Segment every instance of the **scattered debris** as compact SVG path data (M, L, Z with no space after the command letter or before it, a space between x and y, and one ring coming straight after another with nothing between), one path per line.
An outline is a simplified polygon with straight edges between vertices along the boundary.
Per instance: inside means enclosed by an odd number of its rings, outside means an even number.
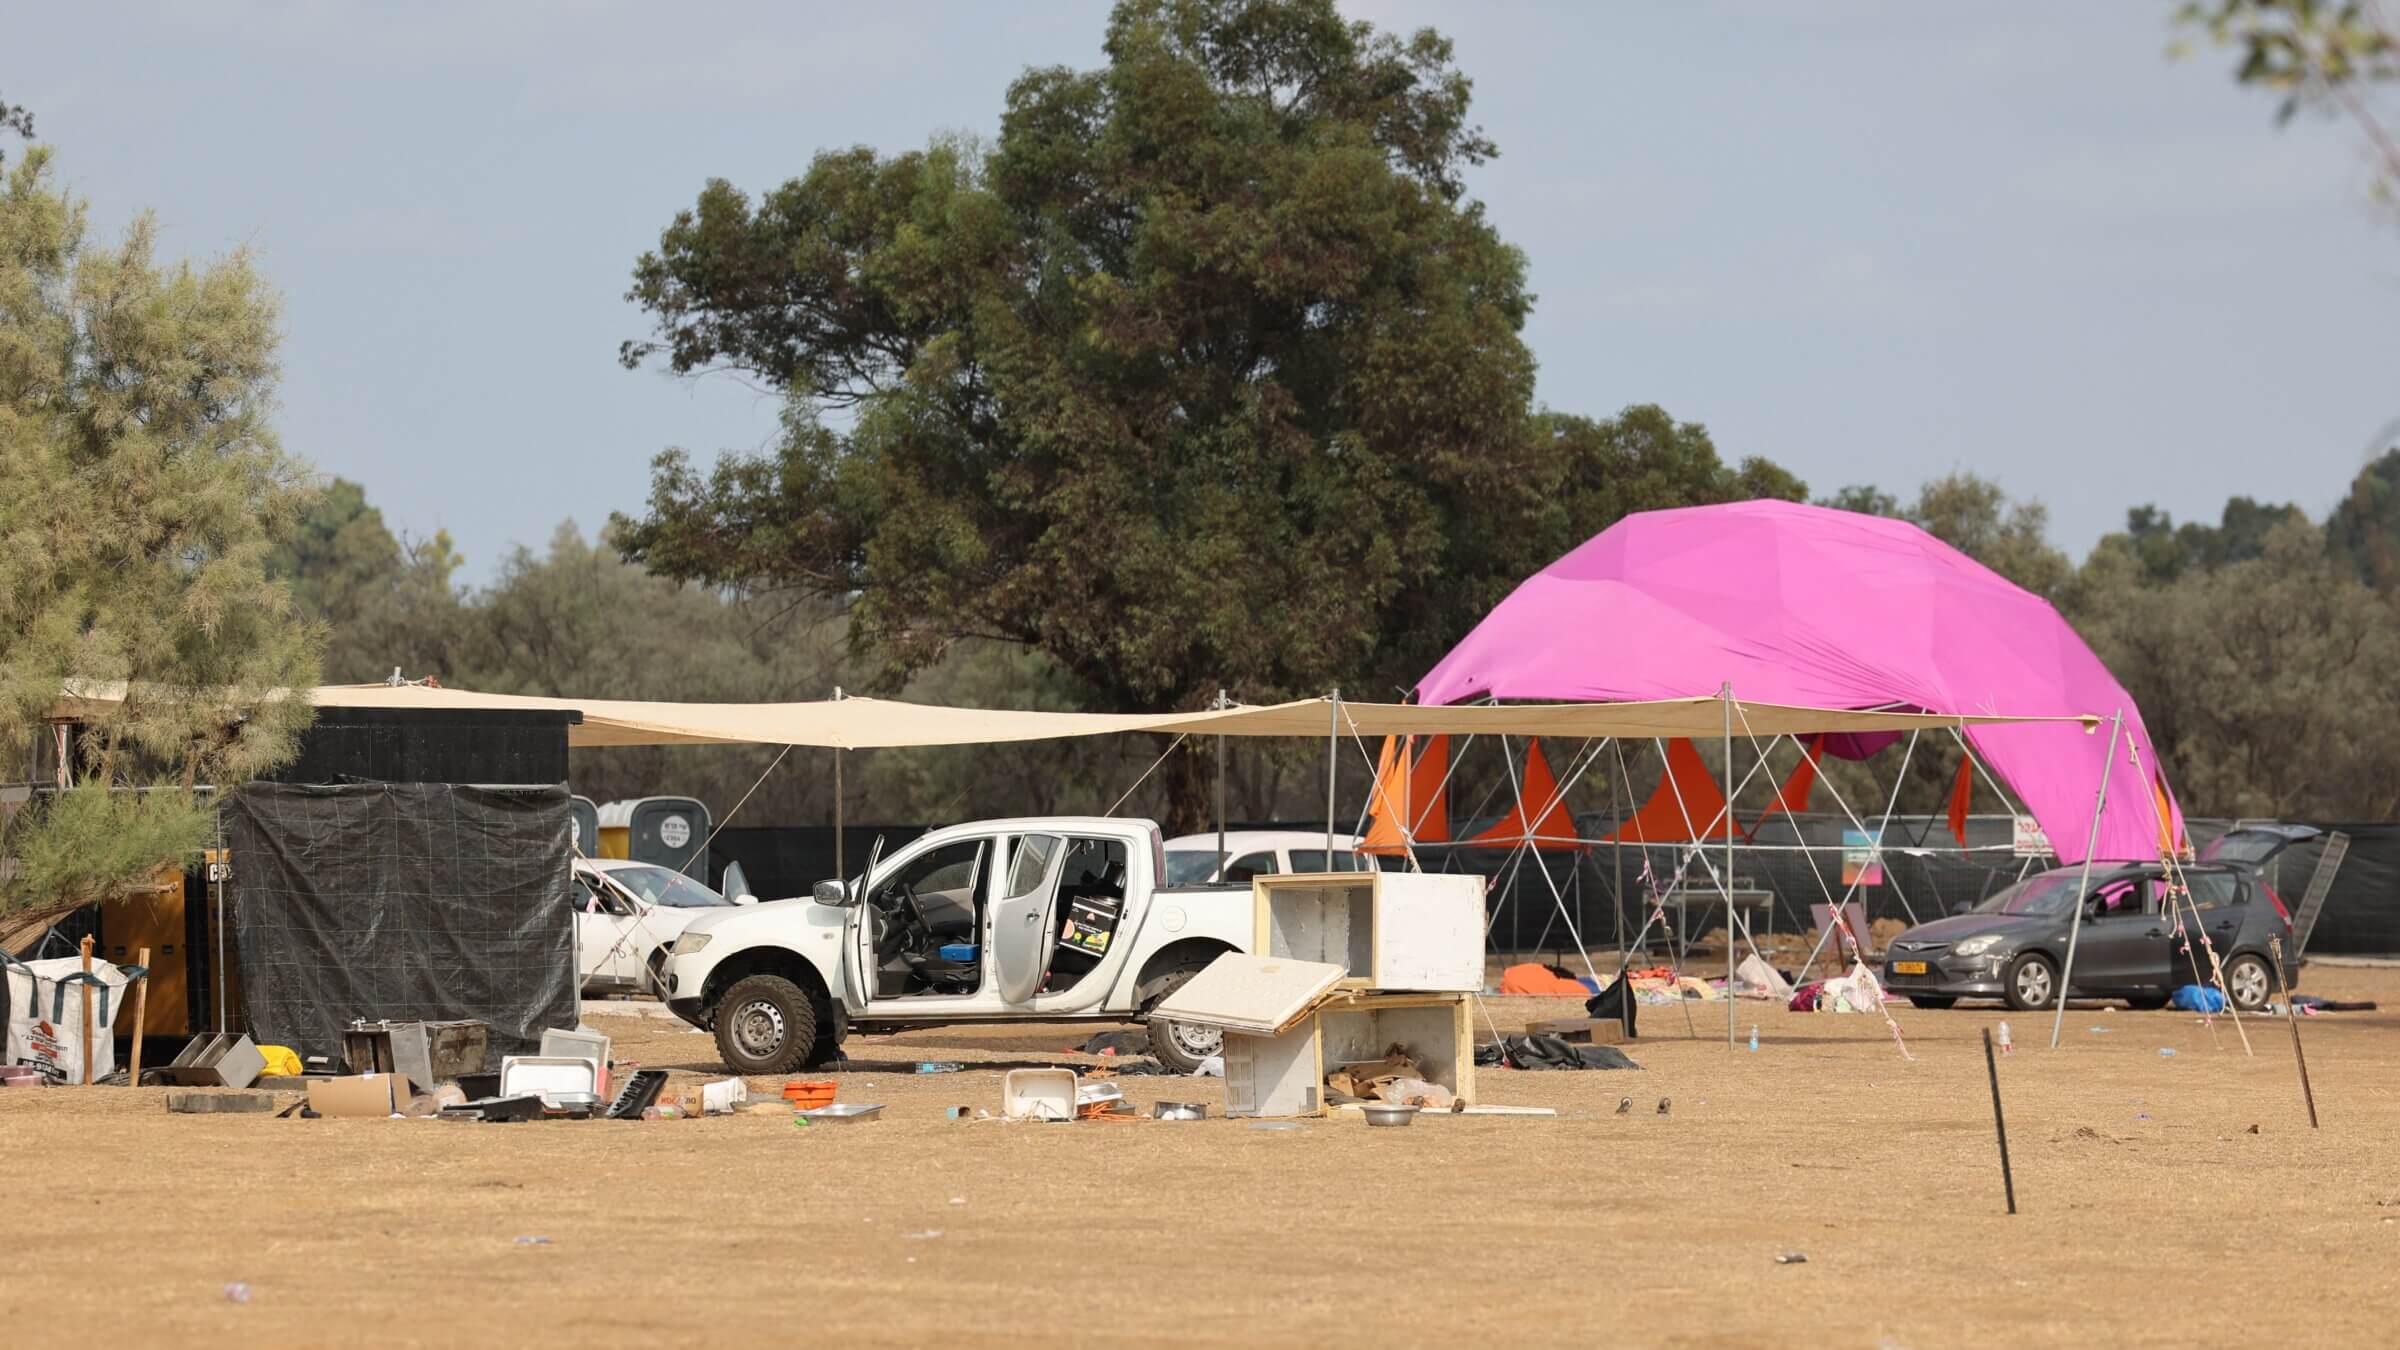
M270 1093L245 1091L213 1091L186 1089L170 1089L166 1095L166 1107L169 1112L196 1114L219 1113L271 1113L276 1109L274 1097Z
M224 1296L228 1302L245 1305L251 1302L253 1294L252 1288L247 1282L232 1282L224 1285Z
M514 1241L514 1245L525 1246L543 1246L552 1245L553 1240L547 1236L518 1236Z
M1615 1114L1621 1116L1629 1114L1632 1104L1631 1096L1622 1097L1616 1109Z
M1656 1111L1656 1115L1663 1116L1669 1115L1671 1102L1669 1098L1662 1097L1659 1101Z
M1786 1265L1804 1264L1808 1263L1808 1258L1804 1253L1794 1252L1788 1252L1778 1255L1775 1259L1777 1264Z

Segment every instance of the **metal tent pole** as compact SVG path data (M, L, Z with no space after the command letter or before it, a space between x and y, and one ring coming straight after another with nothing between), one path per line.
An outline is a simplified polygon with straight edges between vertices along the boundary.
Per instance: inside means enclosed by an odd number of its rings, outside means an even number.
M836 866L836 879L846 890L848 884L844 846L843 755L840 746L833 749L833 803L834 847ZM835 686L832 697L838 702L843 697L841 687Z
M1216 775L1215 810L1217 826L1217 855L1212 881L1221 883L1226 862L1226 737L1220 733L1215 739ZM1222 688L1218 691L1215 706L1221 712L1227 705L1227 692Z
M1725 811L1725 868L1720 884L1726 911L1726 999L1728 1010L1728 1050L1735 1048L1737 1012L1733 995L1734 974L1735 928L1732 889L1734 821L1734 743L1732 733L1732 690L1729 681L1721 687L1721 700L1724 719L1724 753L1726 796Z
M1327 760L1327 799L1324 867L1331 871L1334 848L1334 825L1336 805L1336 776L1338 741L1340 726L1340 696L1338 687L1332 691Z
M1611 813L1614 824L1611 834L1611 845L1615 876L1612 897L1615 936L1619 962L1616 979L1621 983L1625 981L1629 965L1623 909L1624 876L1621 835L1624 823L1619 801L1619 781L1624 773L1621 749L1611 741L1618 772L1611 777ZM1619 987L1620 1017L1629 1038L1632 1027L1629 987Z
M2055 1008L2051 1048L2057 1048L2063 1025L2064 1010L2068 995L2082 916L2110 775L2123 721L2123 711L2120 707L2113 720L2111 738L2096 793L2095 804L2087 839L2081 874L2073 904L2069 942L2058 986L2054 994Z

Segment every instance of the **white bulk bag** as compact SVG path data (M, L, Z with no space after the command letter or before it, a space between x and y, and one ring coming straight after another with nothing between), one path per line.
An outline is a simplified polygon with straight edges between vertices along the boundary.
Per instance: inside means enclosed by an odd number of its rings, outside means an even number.
M125 990L130 981L127 972L104 960L95 960L88 976L82 970L80 956L25 962L0 954L0 961L5 963L8 999L4 1053L6 1065L32 1065L53 1086L83 1082L83 994L89 988L92 1005L92 1073L95 1080L114 1072L113 1019L122 1014Z

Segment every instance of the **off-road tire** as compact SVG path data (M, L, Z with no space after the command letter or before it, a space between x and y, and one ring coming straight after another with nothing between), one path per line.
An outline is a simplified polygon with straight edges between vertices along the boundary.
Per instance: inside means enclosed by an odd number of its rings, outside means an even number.
M714 1022L715 1041L725 1066L743 1076L772 1076L794 1071L808 1061L818 1039L817 1007L807 992L794 982L779 975L761 974L744 977L733 984L719 1002Z
M2028 952L2020 955L2010 962L2003 976L2003 992L2008 1008L2019 1011L2039 1011L2049 1009L2062 992L2058 988L2058 967L2046 956L2037 952ZM2038 993L2027 987L2029 981L2025 973L2038 966L2044 975L2038 982Z
M1206 1044L1189 1044L1198 1028L1186 1028L1180 1044L1176 1026L1168 1019L1147 1013L1206 966L1207 961L1181 963L1158 972L1143 982L1140 991L1140 1005L1145 1011L1152 1055L1169 1074L1189 1075L1197 1071L1203 1059L1212 1054L1221 1054L1222 1033L1216 1035L1217 1050L1205 1052Z

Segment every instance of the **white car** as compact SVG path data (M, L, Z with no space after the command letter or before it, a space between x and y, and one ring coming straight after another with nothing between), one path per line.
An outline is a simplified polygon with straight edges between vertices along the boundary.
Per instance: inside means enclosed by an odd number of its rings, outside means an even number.
M1219 881L1219 836L1213 832L1183 836L1166 841L1165 885L1172 886L1226 885L1247 886L1255 876L1302 873L1377 871L1373 858L1355 853L1360 840L1354 834L1336 833L1333 853L1328 863L1324 832L1239 830L1225 832L1223 840L1227 864Z
M701 914L751 901L751 897L728 898L691 877L654 864L615 859L576 858L573 864L578 973L584 994L644 992L654 987L654 976L668 949L688 924Z

